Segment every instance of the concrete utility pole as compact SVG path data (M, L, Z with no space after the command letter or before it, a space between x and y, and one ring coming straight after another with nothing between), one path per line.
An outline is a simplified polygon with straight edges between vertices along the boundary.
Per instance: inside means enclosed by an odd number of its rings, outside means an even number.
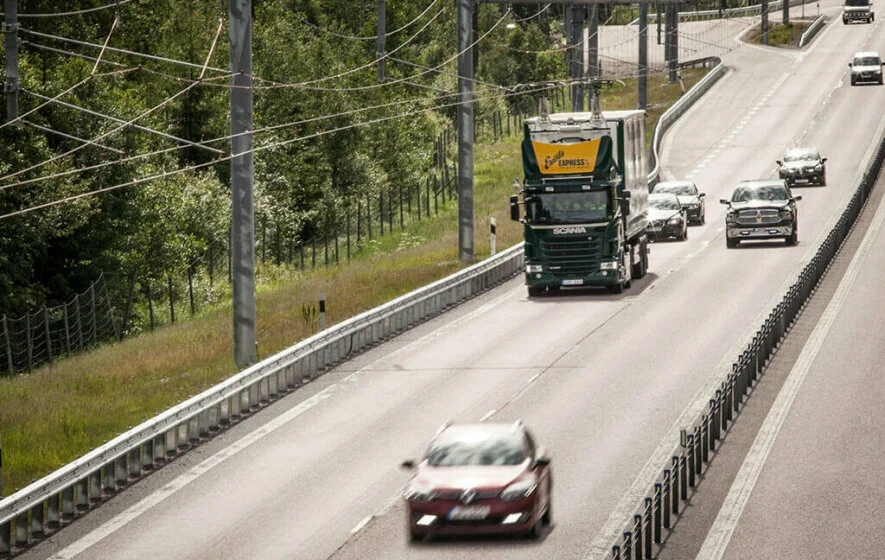
M678 5L671 4L665 7L666 18L665 41L665 47L666 59L668 63L668 82L675 83L677 79L678 49Z
M646 109L648 101L647 76L648 72L648 3L639 3L639 9L638 36L639 42L638 65L638 107L641 109Z
M384 57L386 50L385 40L386 32L386 15L385 0L378 0L377 5L377 48L378 70L378 82L381 83L385 81L385 61Z
M475 259L474 242L474 191L473 174L474 162L473 151L474 129L473 92L473 49L469 47L471 43L474 9L474 0L458 0L458 91L459 95L458 116L459 162L458 176L459 210L459 257L462 262L471 262Z
M762 0L761 5L761 42L764 46L769 44L768 38L769 20L768 22L769 8L769 4L768 0Z
M586 71L588 77L592 79L600 76L599 49L599 4L591 4L585 8L587 19L588 30L587 31L588 41L586 46L588 54L588 61ZM588 96L591 92L587 91Z
M4 0L4 21L2 29L5 35L4 40L4 46L6 54L6 77L4 85L7 101L7 122L17 119L19 114L18 107L18 91L19 87L18 80L19 73L18 62L18 33L17 10L17 0Z
M782 11L783 17L783 23L786 27L790 22L790 17L789 13L790 9L790 4L789 0L783 0L783 7ZM804 8L804 2L803 5Z
M252 0L229 0L230 69L233 75L231 81L231 168L232 214L231 245L233 300L233 342L235 363L242 369L256 362L256 335L254 252L253 156L252 149L252 137L253 119L251 26Z
M567 59L569 63L569 77L573 82L571 87L572 97L572 112L580 112L584 111L584 89L580 81L584 78L583 55L586 46L586 42L581 49L575 48L583 42L583 35L584 17L586 10L584 6L567 5L565 9L568 54Z

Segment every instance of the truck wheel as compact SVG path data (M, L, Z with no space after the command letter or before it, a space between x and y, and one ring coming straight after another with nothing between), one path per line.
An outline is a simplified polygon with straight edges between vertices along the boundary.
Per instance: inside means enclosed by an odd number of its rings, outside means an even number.
M532 298L535 297L539 297L543 291L543 288L539 287L530 287L532 286L528 287L528 297Z
M608 285L607 288L608 292L612 294L622 294L624 290L624 286L620 283L613 285Z
M786 238L786 244L789 246L793 246L797 245L798 241L798 234L796 229L795 228L790 236Z
M633 273L632 275L634 279L641 279L647 274L647 246L646 242L640 242L639 246L639 262L633 266Z
M727 248L735 248L739 245L739 240L732 238L730 238L726 237L726 244Z

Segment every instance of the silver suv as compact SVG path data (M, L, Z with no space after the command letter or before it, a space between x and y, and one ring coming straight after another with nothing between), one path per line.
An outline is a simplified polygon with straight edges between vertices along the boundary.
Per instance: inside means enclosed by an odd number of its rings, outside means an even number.
M851 70L850 80L852 86L862 82L869 82L883 84L883 73L882 69L883 63L878 52L871 51L867 52L856 52L852 62L848 64Z

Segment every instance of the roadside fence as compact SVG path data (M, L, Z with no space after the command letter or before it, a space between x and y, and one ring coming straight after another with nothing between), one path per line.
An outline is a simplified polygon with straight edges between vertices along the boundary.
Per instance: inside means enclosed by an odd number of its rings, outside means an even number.
M708 409L685 435L685 440L677 447L634 515L626 523L623 531L612 545L611 560L649 559L655 556L693 493L707 464L718 448L720 441L742 409L749 390L759 381L777 350L812 296L853 227L879 177L885 158L885 138L883 138L873 159L859 186L834 227L828 234L811 260L803 269L733 364L732 371L710 397Z

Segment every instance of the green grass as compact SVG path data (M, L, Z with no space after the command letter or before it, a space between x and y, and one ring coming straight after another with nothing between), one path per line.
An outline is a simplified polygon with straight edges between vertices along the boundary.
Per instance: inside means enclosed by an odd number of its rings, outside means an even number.
M785 47L798 47L801 37L804 32L811 24L810 22L800 21L784 24L774 24L769 27L768 40L768 46ZM756 27L749 34L748 40L753 43L757 44L761 44L761 27Z
M144 420L221 381L238 371L232 362L230 304L226 301L204 310L195 317L36 370L30 374L0 379L0 433L3 449L3 488L6 495L49 473ZM438 215L409 224L408 229L369 241L352 262L345 265L302 271L263 265L257 295L257 338L260 357L267 357L314 333L317 325L306 321L301 311L303 305L314 306L321 290L327 297L327 324L334 324L458 270L457 237L457 204L453 200L442 206ZM509 220L508 199L513 179L522 177L518 134L498 143L478 143L475 149L475 241L478 260L489 255L489 217L496 217L499 251L522 240L522 225ZM649 78L649 135L659 115L681 95L680 84L666 84L666 75ZM601 104L608 110L636 108L636 85L634 81L605 90ZM703 75L703 70L685 70L681 73L687 89Z

